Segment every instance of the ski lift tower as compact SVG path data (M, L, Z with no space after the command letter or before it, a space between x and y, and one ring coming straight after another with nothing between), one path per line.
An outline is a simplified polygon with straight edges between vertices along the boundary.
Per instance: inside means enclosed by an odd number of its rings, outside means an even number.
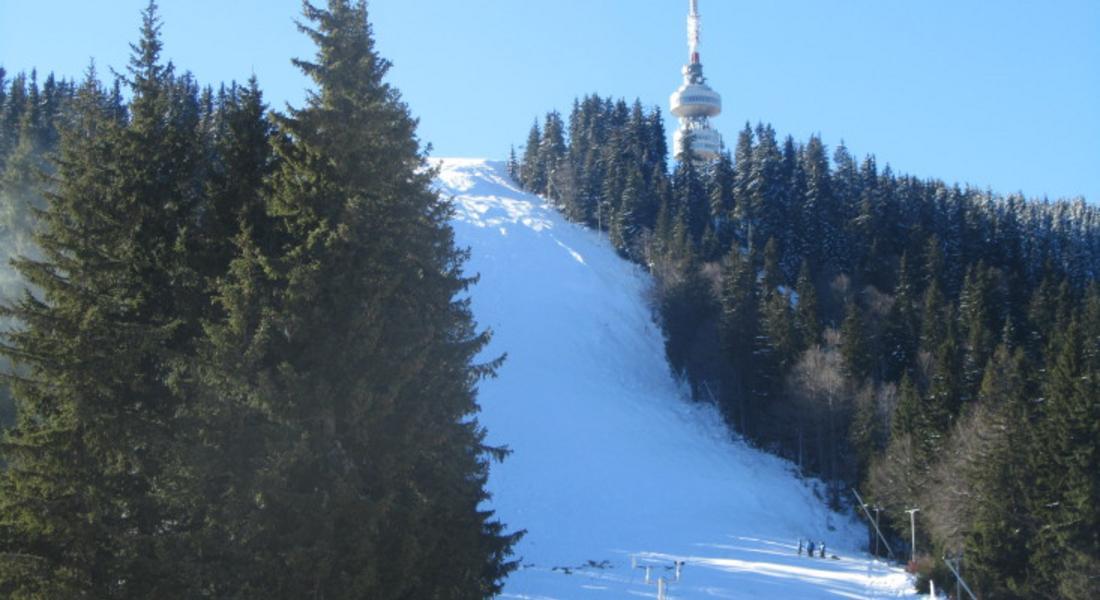
M710 119L721 113L722 107L720 95L708 86L705 79L699 51L701 28L701 19L698 10L698 0L689 0L688 31L689 63L683 67L682 72L684 79L683 83L670 97L671 112L679 118L679 127L674 136L674 155L678 158L682 153L686 142L690 144L694 160L699 161L712 161L718 157L722 146L721 135L710 126Z

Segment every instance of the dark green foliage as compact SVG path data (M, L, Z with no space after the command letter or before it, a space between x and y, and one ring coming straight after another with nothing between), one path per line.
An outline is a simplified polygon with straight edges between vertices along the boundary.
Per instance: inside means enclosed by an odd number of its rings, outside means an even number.
M855 382L862 382L871 376L874 365L875 358L872 353L872 344L867 332L864 315L857 302L851 301L847 305L845 318L840 332L842 341L841 352L844 358L845 371Z
M708 196L710 212L710 221L713 227L716 245L719 251L729 247L735 235L734 192L736 174L732 157L727 153L723 153L715 164L713 173L709 180L709 187ZM716 260L720 256L711 256L710 260Z
M782 287L783 280L779 265L777 241L772 237L765 246L762 272L757 293L760 303L758 312L760 319L760 328L756 352L759 358L767 357L764 371L772 374L774 380L762 387L768 395L774 391L773 386L778 386L780 379L778 374L785 372L793 361L800 342L794 319L794 313L788 291Z
M92 71L80 90L70 124L64 129L56 185L37 240L44 259L22 258L15 263L22 274L42 294L28 295L4 310L21 324L7 338L4 354L26 368L26 376L13 380L19 420L3 446L9 469L2 480L0 545L21 559L1 563L0 588L8 597L174 597L180 589L173 565L163 557L164 543L175 534L160 487L174 442L173 415L184 403L175 384L181 357L192 351L199 328L201 282L192 262L196 228L192 227L201 204L197 97L192 83L161 63L154 5L145 12L141 44L134 47L127 83L132 95L129 121L120 121Z
M654 248L646 248L649 235L655 228L661 202L668 200L669 176L666 170L667 148L665 144L663 123L658 108L647 112L638 101L631 106L622 100L603 99L593 95L575 101L566 126L557 112L548 113L540 130L537 120L530 132L520 170L524 189L547 196L559 204L568 218L609 233L616 248L625 256L640 260ZM700 239L710 214L703 180L698 178L692 213L685 212L686 222L692 227L694 242ZM683 203L678 201L670 205L674 216Z
M1033 454L1030 458L1037 485L1032 494L1032 513L1040 521L1034 537L1028 540L1034 576L1042 587L1056 587L1081 573L1073 573L1078 562L1100 559L1100 483L1097 476L1100 471L1100 391L1095 347L1100 325L1096 320L1096 293L1092 293L1086 313L1070 321L1058 332L1043 391L1044 402L1040 419L1035 428ZM1085 598L1077 594L1068 597Z
M891 435L896 438L906 435L916 435L923 428L924 420L923 403L919 392L908 375L904 375L900 383L898 393L898 401L893 416L891 427Z
M15 402L11 392L10 385L6 380L0 383L0 434L15 424L17 415ZM4 359L0 364L0 368L5 373L11 372L12 369L8 360ZM4 468L7 463L0 452L0 471Z
M56 80L51 73L40 89L34 71L29 78L21 73L10 82L10 88L0 101L0 246L9 258L21 255L38 255L33 238L35 223L35 212L45 207L45 197L50 187L50 178L54 171L53 158L57 151L59 128L66 117L73 99L74 90L70 83ZM0 278L0 295L10 299L14 298L22 288L22 282L4 264Z
M689 238L693 245L699 245L704 231L710 220L710 207L702 175L693 161L679 161L672 175L672 209L677 212L682 213Z
M750 255L734 247L724 261L722 273L720 330L723 352L732 368L724 370L724 411L741 432L747 431L750 418L749 409L755 405L748 402L750 396L754 359L751 344L746 342L756 339L759 326L755 263Z
M467 301L454 300L472 281L460 276L465 254L454 248L449 209L431 189L431 176L414 136L415 123L393 89L382 81L389 64L375 53L364 5L333 1L325 10L306 5L307 33L319 47L315 61L296 61L319 87L305 107L278 118L277 168L271 179L266 221L241 232L238 251L218 298L228 320L212 327L205 379L211 381L211 409L228 434L253 421L263 434L256 440L225 435L210 441L236 449L257 472L236 468L222 529L202 532L201 544L224 543L214 566L229 574L212 582L212 595L356 598L491 598L515 564L505 560L516 538L482 509L490 455L476 419L475 384L495 367L471 362L489 338L475 331ZM218 415L217 397L229 402L229 414Z
M833 194L828 160L825 148L819 137L813 135L803 150L801 164L805 179L805 189L798 235L802 238L799 246L804 256L814 261L814 266L822 269L829 274L846 272L848 266L847 255L848 251L847 242L843 234L844 208Z
M537 120L531 127L524 150L523 159L520 169L520 179L525 189L545 193L547 178L545 168L540 159L541 133Z
M507 171L511 179L516 182L520 182L521 180L520 167L515 150L514 145L510 149L507 165Z
M897 283L894 289L894 297L882 328L882 357L883 379L887 381L898 381L913 364L919 342L919 316L916 304L916 291L909 266L907 254L901 256L897 274Z
M715 317L716 310L710 284L700 271L699 263L693 257L689 257L681 279L671 282L662 295L662 302L660 312L662 327L666 334L666 351L671 365L677 373L683 374L690 363L693 356L701 351L699 347L703 342L702 337L705 333L704 324Z
M988 453L977 463L979 467L966 474L972 480L976 505L973 523L967 534L968 578L991 598L1026 598L1029 541L1035 534L1026 499L1033 493L1031 482L1018 471L1027 462L1030 433L1028 429L1030 418L1027 402L1027 383L1024 376L1022 353L1011 351L1003 344L997 350L984 374L979 399L988 409L990 415L988 427L980 433L990 442Z
M454 247L449 205L438 198L410 116L397 91L382 81L389 64L375 53L365 3L331 0L325 10L306 4L303 30L319 45L316 61L297 63L318 85L304 108L270 118L257 83L200 92L195 80L162 61L156 5L149 3L125 79L107 90L91 69L77 92L50 78L39 92L32 76L0 97L4 122L18 124L19 140L5 155L4 189L45 197L33 226L38 253L14 261L29 290L1 310L13 324L0 349L13 366L4 370L18 413L0 448L0 596L7 598L489 598L499 594L517 538L483 508L489 462L507 451L486 446L476 416L476 384L500 362L474 363L489 337L474 324L465 292L474 281L462 274L466 253ZM0 398L0 423L12 419L6 388Z
M572 183L565 160L566 156L566 150L564 124L559 113L551 112L546 116L540 137L537 158L538 167L535 171L545 178L546 188L540 192L555 200L560 200L570 193L569 187Z
M263 194L267 179L273 171L274 163L270 141L274 133L257 81L253 77L245 88L234 84L219 91L208 121L213 134L207 149L209 159L204 190L211 210L201 215L199 225L202 237L207 241L200 250L205 256L205 264L201 266L202 275L210 281L223 276L236 252L234 240L243 223L262 229L264 217Z
M949 428L962 407L963 397L960 350L953 324L949 324L943 340L932 356L931 372L923 410L923 426L917 441L925 455L931 455L941 448Z
M798 303L796 313L796 327L798 338L798 350L806 350L819 342L823 330L820 319L820 310L817 295L816 287L812 279L808 261L803 261L796 286L796 292L798 296Z
M1003 328L1002 313L1005 303L1001 296L997 273L980 262L968 271L960 297L959 316L964 338L964 352L962 369L963 385L963 392L968 400L976 394L981 383L985 366L992 356L997 345Z

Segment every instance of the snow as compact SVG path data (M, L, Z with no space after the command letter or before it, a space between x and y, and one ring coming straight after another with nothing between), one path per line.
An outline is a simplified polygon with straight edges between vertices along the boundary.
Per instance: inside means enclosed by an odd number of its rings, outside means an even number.
M472 291L472 307L480 326L492 329L494 337L485 357L509 356L497 377L480 386L481 422L489 431L489 443L509 446L514 452L503 464L494 464L490 477L491 507L510 528L528 530L516 551L524 567L509 578L502 598L533 600L657 598L657 577L668 580L667 598L837 598L914 597L909 577L901 570L871 559L860 550L868 532L853 517L829 511L813 490L821 484L796 478L791 464L734 441L714 409L687 399L664 359L662 338L645 300L650 278L642 270L618 257L602 235L568 222L539 198L522 192L509 180L503 163L472 159L441 159L438 180L439 191L454 200L456 241L473 252L466 271L482 276ZM825 541L831 558L809 558L795 554L799 538ZM673 582L675 561L684 562L682 579ZM651 568L651 583L644 582L646 565Z

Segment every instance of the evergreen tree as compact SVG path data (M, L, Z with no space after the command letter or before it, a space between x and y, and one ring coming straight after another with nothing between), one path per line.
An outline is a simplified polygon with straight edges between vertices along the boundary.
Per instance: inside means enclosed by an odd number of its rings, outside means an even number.
M256 523L256 498L248 493L255 490L257 477L269 467L262 460L264 439L287 430L278 428L250 398L245 380L228 378L226 366L248 364L250 357L228 350L228 331L245 327L240 313L226 315L235 305L226 298L255 293L256 288L233 285L242 275L241 270L253 264L259 252L253 241L269 249L275 242L272 221L266 213L264 191L275 166L271 144L274 132L255 78L246 87L230 86L211 99L205 120L213 138L208 140L205 203L196 228L203 241L195 253L207 297L214 296L203 314L204 335L193 354L183 361L180 389L190 400L176 412L173 419L178 431L163 482L164 498L178 524L178 534L171 540L170 559L181 581L182 595L193 597L240 597L254 566L254 556L244 557L235 552L241 541L257 533L248 526Z
M683 260L687 263L683 271L683 275L670 283L669 289L663 294L660 309L662 328L665 332L666 350L670 365L677 374L683 376L691 374L687 371L691 354L695 351L701 331L701 324L706 321L713 311L712 300L709 283L701 272L699 263L688 245L685 250L687 254Z
M52 157L57 153L58 129L63 112L71 101L71 92L67 83L56 81L53 75L49 75L40 92L35 77L32 73L29 89L24 92L12 89L12 102L23 102L21 107L5 107L0 101L0 115L6 114L11 123L0 119L0 241L8 250L10 255L38 255L32 239L35 225L35 213L45 208L45 198L54 169Z
M1028 307L1027 322L1027 346L1030 351L1032 362L1041 364L1041 355L1046 351L1051 340L1059 325L1068 322L1069 302L1068 286L1065 281L1057 282L1054 277L1047 275L1032 294Z
M925 407L922 434L919 440L922 448L929 456L940 448L951 424L961 408L962 395L960 350L953 322L949 321L943 340L935 351Z
M546 115L539 144L537 157L538 163L537 172L545 178L545 188L534 188L535 193L544 194L554 200L562 200L566 189L572 184L571 175L564 171L566 151L564 124L559 113L552 111Z
M610 236L612 243L621 254L627 257L631 257L639 235L643 226L643 218L645 210L644 187L644 181L639 169L630 169L622 195L620 207L615 213L610 230Z
M734 170L733 197L737 219L741 225L750 227L756 222L756 218L750 197L751 191L751 176L753 168L752 163L754 147L753 130L747 121L745 126L739 133L734 153ZM741 242L748 242L748 232L743 230L738 232Z
M4 161L10 149L10 133L4 125L2 118L6 112L7 104L7 71L2 67L0 67L0 173L4 168Z
M6 160L6 168L0 175L0 234L9 240L12 247L22 254L30 253L30 238L34 225L33 212L44 207L43 186L53 168L46 154L47 149L40 142L32 117L33 113L29 111L24 114L19 129L18 142Z
M542 135L537 120L532 125L527 138L520 170L522 186L527 191L538 194L544 193L547 180L547 174L545 170L545 165L540 159L540 150L542 143Z
M521 180L520 175L521 171L515 150L515 146L514 145L510 147L509 156L507 164L507 171L511 179L516 182L520 182Z
M761 240L775 239L780 240L784 237L781 232L785 224L779 209L782 202L782 157L776 140L775 131L769 126L758 125L755 134L756 140L749 168L747 190L748 194L749 212L752 217L751 223L756 237Z
M3 352L27 368L28 375L13 381L20 419L3 446L9 469L0 481L0 544L7 559L0 562L0 591L13 598L52 597L179 597L182 584L165 553L179 521L167 509L161 489L175 434L173 416L185 403L174 382L181 358L192 350L201 309L199 277L190 261L196 209L200 206L195 88L158 60L161 48L155 4L144 11L141 43L134 46L127 83L132 95L130 120L123 124L91 72L82 87L72 123L65 131L57 182L38 240L44 254L43 260L19 259L16 267L42 292L4 310L24 325L9 335Z
M785 284L780 265L780 254L778 242L775 238L769 238L766 243L763 252L763 260L762 269L760 277L761 297L775 293Z
M891 437L896 438L919 433L922 425L922 405L920 393L907 374L902 376L898 391L898 401L892 417L891 426Z
M679 158L672 177L673 200L677 210L683 212L689 238L694 243L699 243L709 220L710 211L704 179L697 162L686 157L690 156L690 144L685 144L683 153Z
M812 136L803 153L801 162L805 175L806 187L800 222L800 231L803 241L801 245L803 255L818 261L830 273L841 273L847 266L845 243L839 210L832 192L831 179L826 151L819 137Z
M756 270L751 256L734 247L723 262L721 301L720 337L730 368L726 370L723 388L726 392L724 411L740 431L747 434L749 411L746 402L750 392L750 379L753 372L753 347L759 325L756 286Z
M267 210L273 221L270 241L243 232L240 253L219 296L227 315L226 324L211 329L211 357L232 359L206 378L214 394L245 406L238 411L268 431L257 444L237 444L245 461L264 467L236 493L254 504L250 519L227 525L229 562L252 563L231 595L348 598L488 598L498 594L503 577L516 566L506 559L516 538L482 508L489 456L504 451L485 447L483 430L474 418L476 382L496 366L471 362L489 338L475 330L467 301L456 299L472 281L460 275L465 254L454 247L448 205L436 196L414 133L415 124L395 90L382 81L390 64L376 54L365 4L333 0L323 10L306 3L304 30L319 47L316 60L295 62L319 86L304 107L279 117L278 168L272 179Z
M884 353L882 357L884 371L883 378L889 381L897 381L912 364L918 347L919 320L915 303L915 287L909 268L907 255L903 255L899 264L893 302L887 314L883 330L883 340L882 345Z
M1028 430L1029 421L1026 396L1027 385L1023 374L1023 355L1003 345L997 349L984 373L979 399L990 410L991 422L983 433L990 447L987 455L972 458L978 468L964 475L971 481L976 507L973 522L966 536L967 579L988 597L1019 598L1027 597L1028 541L1034 534L1027 512L1026 501L1031 474L1021 471L1027 468Z
M654 107L651 111L647 120L649 132L647 138L650 141L648 157L650 165L656 168L663 169L667 161L669 152L667 146L665 129L663 121L662 110L658 107Z
M767 243L764 250L763 271L759 279L756 296L759 302L758 312L760 321L753 344L752 398L757 411L771 411L781 389L785 372L795 359L797 338L789 297L780 287L782 282L778 259L778 244L773 237Z
M708 195L710 204L710 222L713 227L717 242L720 248L727 248L733 239L734 194L735 176L734 163L728 152L723 152L715 164L713 172L709 178L710 182Z
M985 267L984 263L980 262L969 270L965 278L959 306L961 323L965 337L965 343L962 367L963 387L968 398L977 393L982 380L984 368L992 356L997 344L997 339L1002 328L999 309L1001 304L997 288L995 274Z
M800 341L799 345L802 350L809 348L818 343L823 329L820 321L816 287L813 283L808 261L803 260L796 286L796 292L798 296L798 302L796 318L796 325Z
M1057 589L1062 582L1073 580L1081 574L1072 572L1077 560L1067 561L1072 555L1086 562L1100 558L1100 484L1096 475L1100 470L1100 389L1097 378L1098 364L1090 362L1085 352L1084 331L1096 333L1098 325L1073 319L1059 330L1056 350L1052 357L1043 392L1045 401L1040 421L1035 433L1035 445L1031 462L1036 481L1035 505L1031 507L1040 524L1030 542L1032 567L1035 577L1035 591ZM1092 338L1087 344L1096 344Z
M874 358L872 352L872 346L864 320L863 314L857 302L851 300L846 307L846 316L841 327L841 352L844 358L844 362L846 373L858 383L871 377L874 364Z
M233 85L221 93L211 118L214 131L209 152L205 187L206 201L211 208L200 215L199 227L203 240L200 252L206 254L202 274L212 286L215 279L224 276L237 250L233 242L243 223L257 228L264 212L262 194L267 177L273 172L271 141L274 133L258 82L253 77L246 87Z
M13 77L5 97L5 101L0 112L0 167L4 166L8 157L19 141L20 124L23 120L23 114L28 110L27 76L21 73Z
M929 352L934 352L943 344L947 336L947 331L951 316L947 306L947 302L937 281L933 278L924 293L921 322L920 349Z

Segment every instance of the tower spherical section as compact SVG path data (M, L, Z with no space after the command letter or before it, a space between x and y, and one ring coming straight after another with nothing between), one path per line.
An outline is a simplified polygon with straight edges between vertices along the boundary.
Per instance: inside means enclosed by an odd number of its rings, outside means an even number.
M679 117L714 117L720 114L722 109L721 96L705 84L684 84L670 96L671 112Z

